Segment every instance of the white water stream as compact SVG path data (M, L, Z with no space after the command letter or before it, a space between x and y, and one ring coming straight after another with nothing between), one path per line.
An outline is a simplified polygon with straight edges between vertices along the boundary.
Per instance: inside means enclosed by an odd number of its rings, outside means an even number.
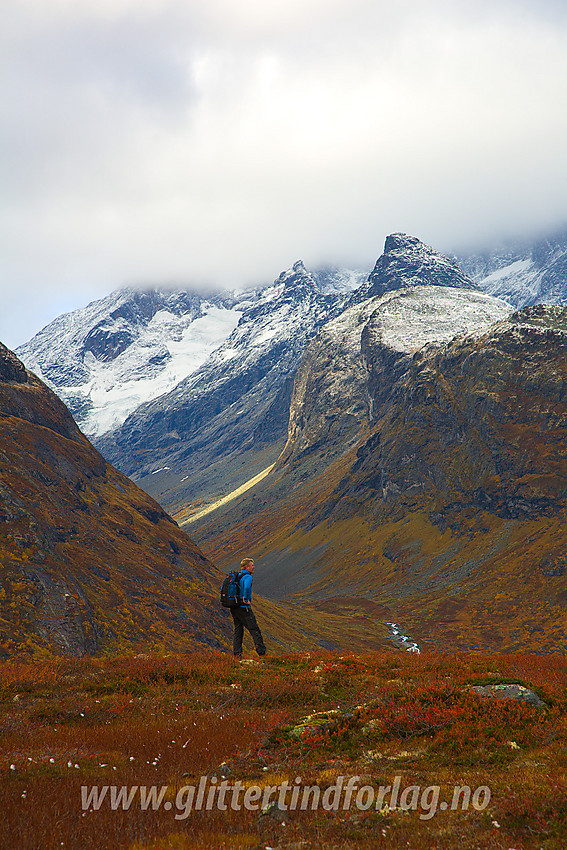
M397 646L407 649L406 651L420 654L420 649L416 642L402 633L401 628L398 624L391 622L387 622L386 624L389 628L393 639Z

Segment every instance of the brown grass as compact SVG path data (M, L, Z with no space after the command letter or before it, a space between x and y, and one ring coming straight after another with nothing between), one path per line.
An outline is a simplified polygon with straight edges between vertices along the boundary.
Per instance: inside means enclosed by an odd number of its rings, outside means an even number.
M560 657L470 653L413 655L375 652L364 655L323 653L274 656L262 664L235 664L225 653L49 660L33 663L6 662L1 666L0 847L28 850L57 848L153 850L286 847L397 848L502 848L560 850L567 843L567 661ZM270 811L194 811L185 819L175 819L178 790L225 770L228 782L264 788L301 777L302 785L318 786L322 794L342 777L362 776L361 783L376 790L399 776L402 788L439 786L440 799L451 800L454 786L490 787L491 798L486 810L437 810L429 820L420 817L424 809L371 809ZM142 810L138 800L128 808L81 809L81 786L167 787L160 808ZM512 701L481 698L467 689L470 684L515 681L536 690L548 706L543 709ZM303 716L339 708L338 720L295 740L287 733Z

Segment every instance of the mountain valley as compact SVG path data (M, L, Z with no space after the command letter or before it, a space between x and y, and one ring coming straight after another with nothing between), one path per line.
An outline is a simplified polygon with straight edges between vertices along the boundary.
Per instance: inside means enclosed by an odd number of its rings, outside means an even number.
M303 634L318 634L324 645L341 647L348 632L355 641L385 641L392 621L422 647L565 653L564 613L567 594L564 566L565 460L565 308L533 306L540 298L559 303L567 301L567 287L563 270L567 249L565 235L458 259L445 257L407 234L390 234L371 274L333 270L308 271L300 261L267 287L241 294L120 291L56 322L19 350L51 383L63 386L77 419L92 428L96 447L164 506L221 570L235 566L245 551L259 561L255 589L273 602L258 600L281 640L283 624L280 602ZM114 407L113 392L123 400Z
M401 622L421 647L487 650L565 652L565 604L567 600L565 569L565 501L567 496L566 439L567 309L533 306L495 323L484 333L457 338L444 345L417 350L407 371L395 381L385 402L383 387L375 400L376 419L348 445L343 432L338 442L344 447L327 466L323 442L308 415L293 438L291 450L253 492L235 503L187 527L215 562L229 564L236 544L254 540L251 553L264 567L258 578L258 590L271 595L281 583L287 596L300 604L324 604L330 611L356 599L370 602L381 617ZM313 410L311 394L306 392L307 410Z

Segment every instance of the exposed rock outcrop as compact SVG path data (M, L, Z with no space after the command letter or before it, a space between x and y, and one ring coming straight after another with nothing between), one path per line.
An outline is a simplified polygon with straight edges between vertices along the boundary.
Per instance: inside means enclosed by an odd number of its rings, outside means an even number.
M26 370L23 364L18 359L13 352L0 343L0 380L4 382L21 384L22 383L27 383L28 379Z
M439 286L475 289L476 285L459 267L455 261L441 254L415 237L402 233L395 233L388 236L385 242L384 251L378 260L366 283L355 292L349 304L359 303L374 296L380 296L387 292L414 286Z
M483 686L471 686L470 690L482 696L494 699L505 699L529 704L539 708L546 708L546 703L541 700L534 691L522 685L516 684L495 684Z

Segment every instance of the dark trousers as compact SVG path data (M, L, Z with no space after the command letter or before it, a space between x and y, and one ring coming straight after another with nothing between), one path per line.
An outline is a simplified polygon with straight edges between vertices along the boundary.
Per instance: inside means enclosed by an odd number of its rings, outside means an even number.
M253 639L256 651L259 656L265 655L266 651L261 632L256 620L254 613L251 609L239 608L231 608L231 612L234 624L234 629L233 652L236 657L242 655L242 645L244 633L244 627L248 630Z

